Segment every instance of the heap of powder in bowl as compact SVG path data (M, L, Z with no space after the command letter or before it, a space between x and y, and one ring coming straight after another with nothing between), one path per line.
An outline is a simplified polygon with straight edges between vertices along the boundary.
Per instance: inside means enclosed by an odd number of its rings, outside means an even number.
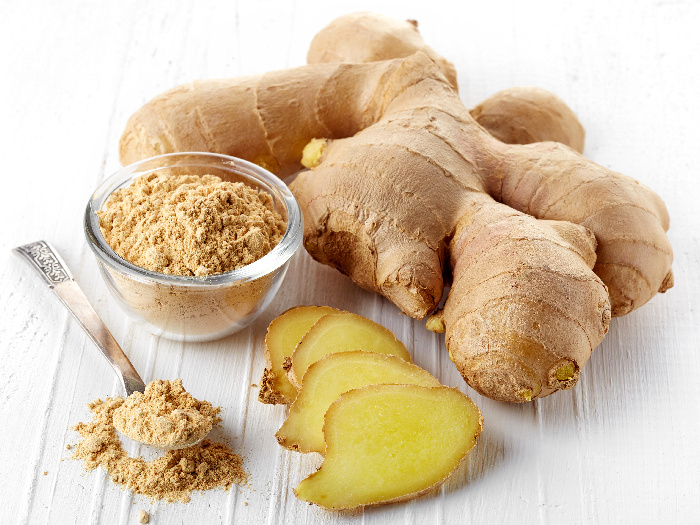
M240 182L227 182L214 175L174 175L154 173L138 177L132 184L113 193L97 213L102 233L106 241L117 254L135 265L159 273L188 276L204 276L232 271L252 263L270 252L282 240L287 222L274 210L272 199L266 192L258 191Z

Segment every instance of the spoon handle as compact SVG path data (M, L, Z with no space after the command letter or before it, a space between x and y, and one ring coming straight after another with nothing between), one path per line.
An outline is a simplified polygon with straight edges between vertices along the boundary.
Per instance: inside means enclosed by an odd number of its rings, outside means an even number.
M135 391L144 392L145 386L139 375L125 354L93 308L76 282L62 259L49 243L41 240L12 249L18 254L39 274L47 285L58 296L65 306L73 315L90 338L96 345L117 373L128 396Z

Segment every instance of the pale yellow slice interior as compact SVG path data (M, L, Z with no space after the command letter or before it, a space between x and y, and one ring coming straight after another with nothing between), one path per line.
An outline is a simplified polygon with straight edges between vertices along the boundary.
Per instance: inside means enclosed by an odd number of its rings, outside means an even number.
M319 470L301 482L294 491L299 499L331 509L345 509L366 505L410 499L430 490L445 480L457 467L474 445L482 427L482 421L479 410L469 398L457 390L444 387L430 388L414 385L372 385L345 393L331 405L325 416L326 457Z
M325 453L325 442L323 432L324 415L332 403L345 392L373 384L413 384L431 387L441 386L438 380L425 370L392 355L358 351L329 354L311 365L303 376L302 387L290 409L288 418L276 434L278 442L285 448L302 452Z
M282 403L289 404L295 399L297 391L290 382L283 367L285 359L291 356L296 346L305 334L318 319L325 315L341 312L335 308L324 306L298 306L288 310L273 320L269 326L264 345L264 350L266 361L266 368L263 374L259 398L262 402L272 404Z
M328 354L333 353L361 350L371 352L395 355L406 361L411 363L411 358L406 348L395 336L390 330L362 316L347 312L342 312L335 314L327 315L319 319L302 338L292 354L291 367L288 371L288 377L293 386L300 390L302 377L310 365Z

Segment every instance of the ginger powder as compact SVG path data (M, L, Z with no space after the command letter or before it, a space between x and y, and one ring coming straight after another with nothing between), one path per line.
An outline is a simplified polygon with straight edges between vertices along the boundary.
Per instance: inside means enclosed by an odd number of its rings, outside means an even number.
M207 435L214 425L222 421L218 414L220 410L207 401L199 401L184 389L181 378L173 381L155 380L147 385L144 393L136 392L130 395L114 413L113 420L115 428L123 434L137 441L163 448L179 448L200 440Z
M83 439L72 447L73 453L72 458L83 460L85 469L89 471L99 467L104 468L113 482L123 488L153 500L188 502L192 492L222 488L228 490L233 484L242 485L248 482L248 473L244 470L242 456L233 453L225 444L204 439L200 444L185 448L167 451L159 457L151 461L128 455L119 438L115 425L120 410L132 414L126 418L129 424L138 424L138 415L128 403L130 398L109 398L98 399L88 405L93 415L92 421L78 424L72 427ZM212 419L215 424L219 422L218 409L205 401L198 401L185 391L180 380L172 381L156 381L147 386L146 398L137 404L147 403L150 408L156 407L164 413L177 407L195 410ZM148 422L142 422L148 433Z
M287 222L274 210L271 196L239 182L227 182L214 175L170 175L161 173L139 176L130 186L115 191L97 213L101 231L106 241L117 254L135 265L159 273L188 276L204 276L231 271L252 263L270 252L282 240Z

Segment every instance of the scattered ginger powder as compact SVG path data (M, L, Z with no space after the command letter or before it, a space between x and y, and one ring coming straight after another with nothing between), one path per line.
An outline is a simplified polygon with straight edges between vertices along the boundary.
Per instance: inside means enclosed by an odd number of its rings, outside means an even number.
M123 258L138 266L159 273L189 276L203 276L231 271L252 263L270 252L283 237L287 223L273 208L273 201L269 194L257 191L243 183L226 182L214 175L171 175L160 173L137 177L132 184L111 194L97 214L103 236L112 249Z
M172 381L155 380L147 385L144 393L133 392L114 413L113 420L116 429L131 439L163 448L179 448L198 441L207 435L214 425L222 420L218 415L219 408L206 401L198 401L182 387L182 379Z
M166 451L161 457L148 462L140 457L130 457L123 448L114 425L114 414L126 401L120 397L93 401L88 406L93 414L93 422L77 424L72 428L80 433L82 441L73 447L74 451L73 458L83 460L86 470L92 470L101 466L107 471L113 482L135 493L157 500L188 502L193 491L201 491L221 487L227 490L234 484L243 484L247 482L248 476L243 467L243 459L238 455L233 453L226 445L205 439L198 445L176 450ZM175 384L182 385L180 380L171 383L170 388ZM219 409L215 408L214 418Z

